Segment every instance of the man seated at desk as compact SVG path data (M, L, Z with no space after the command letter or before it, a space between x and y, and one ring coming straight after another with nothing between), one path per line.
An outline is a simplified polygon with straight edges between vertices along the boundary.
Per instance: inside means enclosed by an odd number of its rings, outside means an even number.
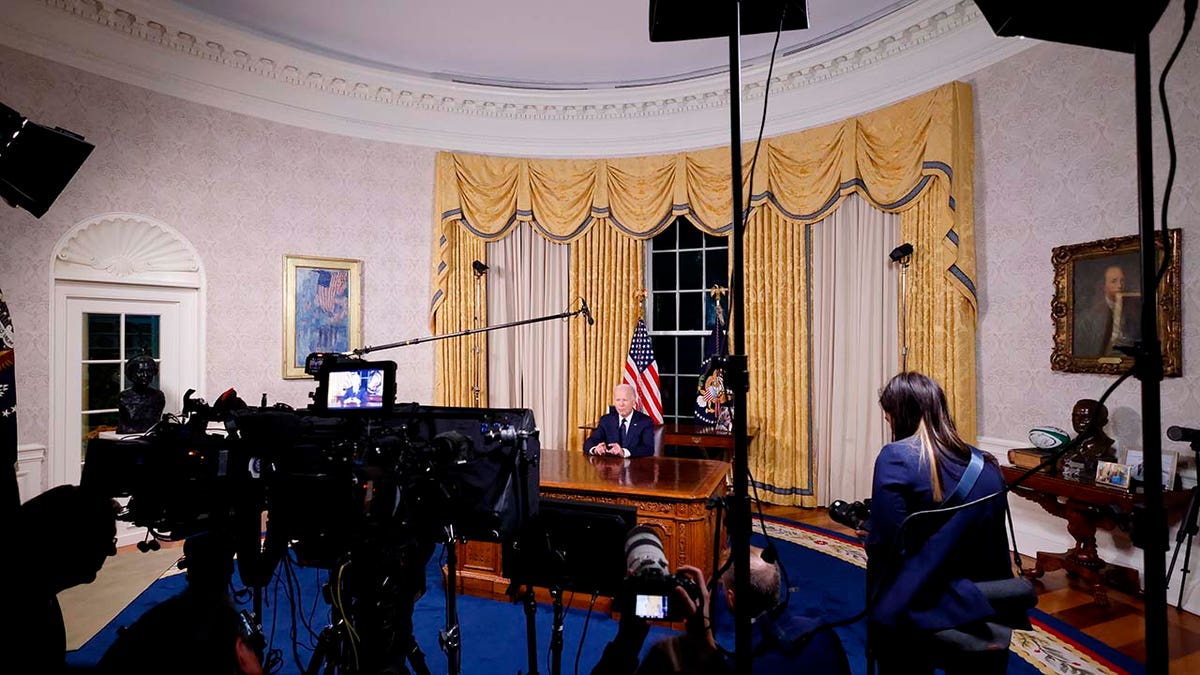
M634 409L636 393L633 387L627 384L621 384L614 388L613 411L602 416L597 425L584 443L584 452L589 455L609 455L621 457L640 457L654 455L654 431L652 418L646 414Z

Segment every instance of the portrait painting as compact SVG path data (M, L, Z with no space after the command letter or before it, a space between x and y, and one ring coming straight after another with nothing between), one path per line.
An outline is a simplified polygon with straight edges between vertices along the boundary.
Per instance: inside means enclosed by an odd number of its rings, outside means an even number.
M1138 236L1127 236L1053 248L1052 259L1055 272L1055 294L1051 310L1055 328L1054 347L1051 358L1053 370L1067 372L1120 374L1134 363L1132 351L1141 341L1141 317L1143 301L1141 260ZM1172 254L1157 293L1158 331L1162 347L1164 376L1181 376L1181 297L1180 290L1181 230L1168 231ZM1156 248L1156 269L1164 261L1164 249L1160 233Z
M314 352L346 352L361 346L361 261L341 258L325 258L290 255L284 255L284 307L283 320L284 344L283 377L288 380L310 377L303 372L307 356Z

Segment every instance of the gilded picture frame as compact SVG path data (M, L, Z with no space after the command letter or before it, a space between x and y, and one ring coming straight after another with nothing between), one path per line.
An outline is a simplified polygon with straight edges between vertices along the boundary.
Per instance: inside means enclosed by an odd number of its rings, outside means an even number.
M282 378L287 379L302 379L311 377L304 372L305 359L311 352L346 352L361 346L361 301L362 261L353 259L316 257L287 254L284 258L283 303L283 361Z
M1140 337L1141 273L1138 235L1132 235L1057 247L1052 250L1055 292L1051 307L1051 317L1055 327L1051 366L1054 371L1078 373L1121 374L1134 365L1133 357L1121 351L1120 347L1133 345ZM1164 376L1177 377L1182 375L1181 273L1182 243L1181 229L1171 229L1168 233L1172 256L1158 289L1158 328L1162 349ZM1159 232L1156 241L1158 265L1164 258L1162 236Z

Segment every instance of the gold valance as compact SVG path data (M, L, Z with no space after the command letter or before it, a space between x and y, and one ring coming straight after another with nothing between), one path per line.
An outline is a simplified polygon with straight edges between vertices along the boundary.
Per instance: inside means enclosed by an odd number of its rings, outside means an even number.
M829 125L763 140L752 183L744 177L751 216L747 229L787 226L801 227L824 218L854 191L882 210L901 213L901 236L916 247L915 272L924 281L910 289L909 366L938 379L947 391L959 429L972 440L975 426L975 275L973 218L973 129L970 85L956 81L885 108ZM434 275L430 325L436 334L455 328L468 308L465 297L471 278L469 261L483 255L482 243L503 238L522 221L551 241L572 244L572 295L580 295L586 271L615 255L620 245L605 232L604 245L579 245L593 228L604 228L632 240L649 239L683 214L701 230L718 236L732 231L729 148L716 148L657 156L571 160L491 157L458 153L439 153L436 164ZM760 469L785 460L798 467L793 475L777 477L798 504L813 505L808 439L799 427L780 423L789 433L756 439ZM438 402L455 405L460 378L451 373L460 354L438 355ZM604 344L591 347L620 355L628 347L629 325L603 327ZM581 367L572 360L573 385L607 395L593 364ZM807 326L789 324L799 364L807 361ZM569 406L570 423L595 417L598 401ZM752 409L750 423L769 429L778 411ZM808 251L800 245L791 259L774 262L806 268ZM628 298L639 279L631 279L612 290L613 298ZM747 310L755 293L781 293L779 288L756 288L747 281ZM743 147L744 173L748 175L754 147ZM788 288L785 292L798 295L807 308L808 288ZM581 336L571 334L569 350L579 349ZM747 315L747 332L757 330L754 317ZM807 382L788 382L788 387L806 388ZM607 322L598 316L596 329Z

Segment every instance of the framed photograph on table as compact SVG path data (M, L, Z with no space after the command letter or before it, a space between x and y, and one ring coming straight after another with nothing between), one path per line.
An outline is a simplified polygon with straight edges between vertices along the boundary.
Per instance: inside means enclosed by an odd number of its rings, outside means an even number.
M1057 247L1051 252L1056 287L1050 314L1055 325L1054 344L1051 359L1052 370L1065 372L1119 374L1133 365L1133 358L1122 351L1140 341L1142 295L1139 238L1135 235ZM1181 271L1181 229L1168 231L1171 257L1158 291L1158 327L1162 350L1164 376L1182 376ZM1156 237L1157 259L1160 265L1165 258L1161 233Z
M361 346L361 260L284 255L283 339L283 379L301 379L309 377L304 371L306 357L313 352L344 352Z
M1095 480L1096 484L1125 491L1129 491L1131 473L1129 465L1112 462L1100 461L1097 465Z

